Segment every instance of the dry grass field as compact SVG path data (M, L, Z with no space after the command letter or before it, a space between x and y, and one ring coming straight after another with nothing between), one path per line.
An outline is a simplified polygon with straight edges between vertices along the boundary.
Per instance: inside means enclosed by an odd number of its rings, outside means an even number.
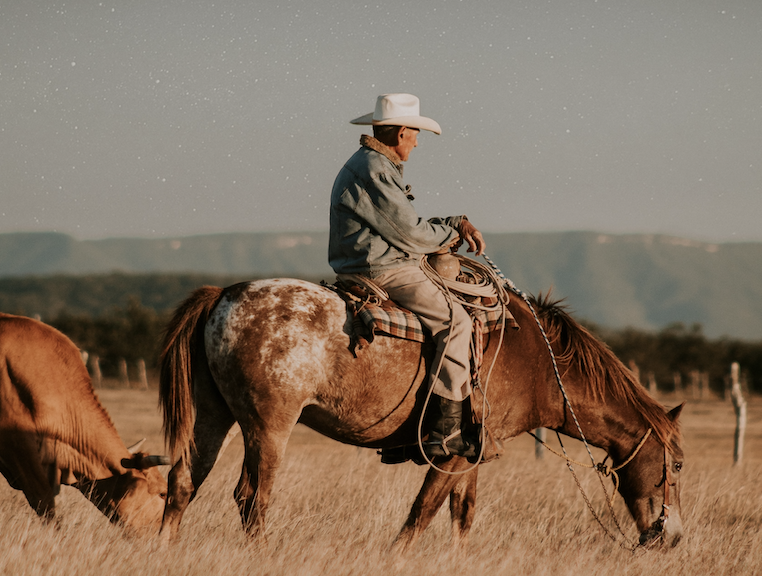
M445 505L417 548L402 563L391 556L387 549L404 520L426 470L411 464L383 466L374 452L340 445L301 427L294 432L275 490L267 528L267 546L252 545L244 538L232 496L243 456L239 438L229 447L184 517L180 538L167 551L158 548L151 536L130 534L111 524L75 490L64 486L58 500L60 529L42 525L22 496L0 478L0 574L100 575L105 574L179 574L356 575L405 574L425 575L488 574L762 574L762 491L757 483L762 471L762 399L750 399L744 465L732 466L734 415L730 403L711 401L689 402L682 416L686 453L682 502L685 537L675 549L630 553L611 541L591 517L564 462L549 453L536 461L532 439L526 436L509 443L505 457L484 466L480 473L478 512L468 548L461 554L449 553L449 517ZM99 393L126 444L147 436L147 449L162 451L156 391L102 389ZM590 470L577 471L599 511L606 509L599 482ZM619 498L616 507L632 540L638 536ZM679 399L666 397L661 400L670 407ZM575 455L583 456L579 446L572 446Z

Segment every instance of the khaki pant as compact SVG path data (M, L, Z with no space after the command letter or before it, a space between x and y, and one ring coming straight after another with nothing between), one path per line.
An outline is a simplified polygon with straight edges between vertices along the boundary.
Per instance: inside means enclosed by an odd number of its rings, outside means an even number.
M432 366L432 389L433 393L454 401L462 401L471 393L469 352L472 330L472 322L470 316L458 302L452 302L452 324L450 305L442 290L417 266L406 266L385 272L373 278L373 282L384 289L388 293L391 300L419 316L422 324L432 333L436 346L436 352ZM440 360L442 364L437 376Z

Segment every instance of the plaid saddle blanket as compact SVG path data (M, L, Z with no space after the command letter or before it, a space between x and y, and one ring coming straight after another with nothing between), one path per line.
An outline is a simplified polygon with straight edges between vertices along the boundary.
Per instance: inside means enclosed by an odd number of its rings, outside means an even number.
M367 304L357 312L357 316L372 336L378 333L415 341L423 342L428 334L424 329L417 315L396 305L382 306ZM479 327L484 334L502 327L504 321L501 309L487 311L475 309L470 311L473 319L475 328ZM516 329L518 325L510 313L506 310L509 319L507 326Z

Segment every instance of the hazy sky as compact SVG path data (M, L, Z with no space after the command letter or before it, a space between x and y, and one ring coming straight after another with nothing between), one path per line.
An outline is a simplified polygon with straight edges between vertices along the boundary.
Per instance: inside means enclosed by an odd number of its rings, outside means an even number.
M348 120L371 111L380 92L412 92L422 99L422 113L441 123L443 135L423 134L404 171L421 216L464 214L486 232L588 230L616 233L664 233L711 241L762 241L762 2L758 0L493 0L358 1L354 0L234 1L182 0L0 0L0 232L57 230L83 239L122 236L171 236L234 231L327 230L329 193L336 173L354 151L365 128L349 125Z

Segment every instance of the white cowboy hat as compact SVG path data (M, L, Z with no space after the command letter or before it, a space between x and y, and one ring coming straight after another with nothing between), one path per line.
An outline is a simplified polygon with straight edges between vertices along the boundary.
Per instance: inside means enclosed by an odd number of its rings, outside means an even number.
M402 126L430 131L441 135L441 127L437 122L429 118L420 116L420 99L413 95L402 93L386 94L378 96L374 112L362 116L350 121L351 124L362 125L385 125Z

